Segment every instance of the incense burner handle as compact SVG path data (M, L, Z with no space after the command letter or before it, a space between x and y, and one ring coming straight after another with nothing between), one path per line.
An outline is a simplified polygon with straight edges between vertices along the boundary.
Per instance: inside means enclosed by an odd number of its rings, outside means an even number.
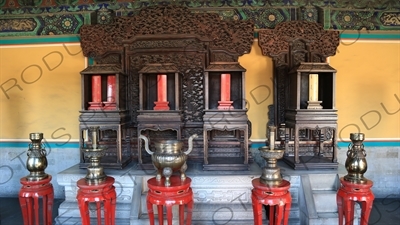
M193 149L193 139L198 137L198 135L196 134L194 134L190 136L188 140L188 150L183 153L186 155L190 154L190 153Z
M139 138L143 139L145 143L145 147L144 145L146 151L148 154L152 155L155 153L153 152L149 149L149 142L147 137L143 135L140 135Z

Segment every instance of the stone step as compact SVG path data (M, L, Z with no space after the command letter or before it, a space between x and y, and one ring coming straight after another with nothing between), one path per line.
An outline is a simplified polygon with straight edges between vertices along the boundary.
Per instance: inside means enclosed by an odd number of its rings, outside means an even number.
M315 207L316 207L317 213L337 213L336 195L336 191L323 191L319 190L317 191L313 191L313 195Z
M238 204L226 205L215 205L199 204L195 204L194 207L192 217L192 224L206 224L204 225L213 224L241 224L239 225L248 224L252 224L254 220L253 211L250 205L242 205ZM300 225L300 217L292 213L297 210L293 209L293 211L291 210L289 217L289 225ZM174 222L178 219L177 207L174 206L173 208ZM138 221L143 221L148 220L148 214L146 213L142 215ZM264 210L263 216L263 220L266 225L268 220ZM157 218L156 211L155 209L155 217ZM166 218L166 215L164 211L164 218ZM298 210L298 206L294 207L299 211Z
M56 218L53 224L56 225L75 225L82 224L82 221L80 217L60 217L60 216ZM115 218L115 224L120 225L131 225L130 220L128 219L121 219L117 218L116 220ZM147 221L140 222L142 223L133 223L136 225L147 225L150 223ZM97 224L97 218L91 218L90 224ZM104 224L104 220L103 219L101 224Z
M65 201L59 205L58 213L59 217L67 217L65 218L71 217L75 217L80 214L78 205L77 201ZM116 206L116 218L124 219L125 218L129 218L131 212L132 204L126 203L118 203ZM97 217L96 211L96 207L95 203L90 203L89 206L89 211L90 217Z
M229 224L250 224L253 220L252 204L222 204L210 205L198 203L194 205L193 214L193 224L225 224L229 221ZM73 217L80 214L76 202L65 202L59 209L59 215L55 224L65 225L74 224L79 224L80 218ZM129 216L124 213L125 215L120 214L123 209L125 212L130 209L130 204L124 204L126 207L117 206L116 214L117 220L116 218L117 223L122 225L129 224ZM289 220L289 225L299 225L300 223L298 205L296 204L292 204ZM149 224L148 220L147 209L144 209L139 219L133 219L134 223L138 225L143 224ZM96 211L91 209L92 224L95 224L95 218L97 216L92 214ZM174 215L178 215L177 207L174 207ZM264 215L264 221L268 221ZM175 220L173 224L177 224Z
M310 219L309 221L309 225L337 225L338 223L338 214L336 213L318 213L318 219ZM359 218L356 216L354 219L354 224L359 224ZM344 225L344 222L343 223Z
M322 190L329 190L334 191L338 190L339 184L338 175L336 174L308 174L311 186L311 188L313 191Z
M192 187L194 194L193 224L203 225L220 224L254 224L251 200L252 179L259 177L262 172L260 168L255 164L251 164L249 171L239 171L235 172L227 171L203 171L203 167L202 163L193 163L187 166L189 167L187 175L192 179ZM107 170L106 174L112 176L116 179L117 203L117 220L116 224L120 225L131 224L138 225L149 224L145 199L147 194L148 189L146 181L155 175L142 170L139 170L134 166L128 170ZM57 179L66 189L66 197L67 201L60 206L59 211L58 224L81 224L80 219L80 215L76 199L76 180L84 175L81 170L73 172L68 172L65 177L59 174ZM292 198L292 205L289 216L289 225L307 224L303 214L307 213L304 207L303 191L312 189L301 187L301 176L297 175L286 175L285 178L291 181L291 186L290 190ZM269 223L265 213L263 224ZM179 224L175 219L173 224Z
M310 218L308 221L308 225L337 225L338 223L338 217L325 217L325 216L321 214L318 218Z
M232 221L247 221L246 225L247 224L254 220L252 205L251 203L237 203L215 204L195 202L193 208L193 212L192 217L193 221L220 221L215 224L226 224L228 221L230 225ZM294 222L292 224L300 224L300 211L298 203L292 203L289 216L289 220ZM142 201L141 206L141 212L140 220L148 218L147 209L145 202L146 200L146 194L141 196ZM178 207L173 205L173 211L174 215L178 215ZM267 220L266 219L265 209L263 207L263 220ZM156 216L158 212L156 208L154 206L154 212ZM166 212L164 207L164 217Z
M192 220L192 221L191 225L210 225L223 224L236 225L253 224L253 220L249 221L250 220L233 220L233 218L230 220L223 221L211 220ZM57 217L54 222L53 224L58 225L74 225L81 224L82 222L80 217ZM129 219L117 219L115 220L115 224L122 225L146 225L150 224L149 219L147 218L140 218L142 219L138 219L130 221ZM298 218L289 218L289 225L300 225L300 219ZM90 222L90 224L97 224L97 220L96 218L92 218ZM173 218L173 225L177 225L180 223L179 222L176 217L174 220ZM264 219L262 224L268 224L268 220ZM164 220L164 224L168 224L166 220Z
M245 225L254 224L253 220L249 221L250 220L245 220L239 221L241 220L236 221L232 219L232 220L223 221L201 220L192 220L192 221L191 225L215 225L219 224L236 225ZM150 224L149 219L139 219L141 220L136 220L132 221L131 225L146 225ZM301 224L299 219L289 219L289 221L288 225L299 225ZM172 220L172 225L178 225L179 221L176 219ZM263 224L268 224L268 220L263 220ZM164 220L164 224L168 224L166 220ZM158 224L157 221L156 224Z
M305 223L311 225L334 225L338 224L338 217L336 199L337 188L339 187L338 174L332 174L312 174L302 175L302 183L303 191L305 198L307 212L306 216L307 216Z

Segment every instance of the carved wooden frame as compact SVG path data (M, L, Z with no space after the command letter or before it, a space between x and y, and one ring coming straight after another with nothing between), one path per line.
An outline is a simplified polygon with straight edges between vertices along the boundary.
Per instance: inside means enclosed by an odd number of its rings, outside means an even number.
M91 57L99 64L119 64L128 76L127 93L128 127L133 128L138 126L137 121L139 106L139 71L148 64L167 64L172 63L181 77L182 95L181 109L182 113L182 135L186 138L195 133L201 135L203 131L204 94L203 85L204 70L213 62L238 62L238 57L250 51L254 39L253 30L255 24L251 21L234 21L222 20L217 13L193 13L186 7L169 5L142 8L134 17L116 17L113 23L105 25L101 24L85 25L80 29L81 43L84 56ZM131 136L137 136L137 129L131 129ZM198 158L202 159L202 153L198 152ZM194 150L190 157L197 154Z
M317 23L305 21L291 21L278 24L274 29L264 29L259 31L258 42L262 50L262 54L273 58L274 67L273 71L274 95L274 105L269 109L274 112L269 114L270 118L269 125L279 126L281 124L285 123L285 110L287 105L286 98L287 88L286 77L291 69L303 62L325 62L327 57L335 55L340 41L339 35L339 31L330 31L324 30L322 25Z

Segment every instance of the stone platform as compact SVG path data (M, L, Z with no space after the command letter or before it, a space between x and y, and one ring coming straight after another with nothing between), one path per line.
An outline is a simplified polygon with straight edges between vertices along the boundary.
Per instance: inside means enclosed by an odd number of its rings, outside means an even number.
M251 200L252 179L259 177L262 173L259 165L263 166L263 160L257 160L249 166L249 171L203 171L203 165L199 163L188 163L187 175L192 179L192 187L194 194L193 224L203 225L214 224L253 224L253 214ZM336 191L338 187L338 178L347 173L343 165L339 165L339 170L325 170L315 171L307 170L297 171L292 169L283 162L279 161L278 165L281 169L283 177L291 182L292 207L289 218L289 224L337 224ZM141 170L136 163L132 163L122 170L105 170L106 174L115 178L115 184L117 195L116 224L120 225L127 224L136 225L149 224L145 200L147 192L147 180L156 175L155 170ZM86 169L80 169L78 164L56 175L58 184L65 187L65 200L58 209L59 215L56 219L56 224L80 224L80 219L78 205L76 199L77 190L76 181L86 175ZM91 216L95 217L95 210L93 204L93 210L90 210Z

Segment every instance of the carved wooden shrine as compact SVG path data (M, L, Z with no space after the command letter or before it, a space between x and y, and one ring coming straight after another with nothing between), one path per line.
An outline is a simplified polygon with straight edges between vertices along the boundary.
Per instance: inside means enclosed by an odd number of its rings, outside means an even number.
M249 128L247 114L244 85L245 83L245 69L236 62L231 63L211 63L206 70L205 75L205 108L203 120L204 122L203 140L204 146L204 170L244 170L248 169L249 156L248 146ZM218 145L218 139L222 135L234 140L229 143L233 146L224 150L217 148L208 148L213 143ZM235 146L235 141L241 139L244 140L239 148L244 150L244 152L237 151L238 146ZM224 139L219 141L221 143L228 143ZM226 162L227 155L230 161Z
M87 123L95 123L100 126L112 124L121 129L116 132L105 132L100 142L109 148L108 154L117 156L108 160L114 160L113 165L125 166L124 156L130 154L135 157L143 168L152 168L150 156L145 152L137 138L141 134L146 135L150 140L165 139L187 139L193 134L202 135L205 128L207 131L204 143L201 139L195 139L193 151L189 154L189 161L199 161L223 155L224 159L216 164L234 163L239 169L246 169L249 161L248 148L249 125L244 100L244 70L238 63L238 57L250 51L253 40L253 23L249 21L226 21L219 18L218 14L210 13L192 13L186 7L172 6L143 8L137 15L129 17L116 17L111 24L84 25L80 31L82 49L85 56L93 58L97 63L82 71L83 99L80 124L82 131ZM106 77L115 73L120 79L116 88L120 95L115 108L111 109L107 108L105 103L91 107L95 99L93 83L99 74L103 85L108 86ZM208 115L217 112L231 114L240 115L240 120L231 116L224 118L226 124L239 124L234 126L219 127L215 130L208 127ZM219 99L221 92L228 93L225 86L206 86L207 82L206 73L214 81L222 78L221 74L230 74L230 99ZM219 100L229 105L218 109ZM107 95L102 92L102 102L107 101ZM100 69L109 67L115 68L111 71ZM217 70L212 68L216 65L220 65ZM112 165L101 162L106 167ZM109 127L102 130L114 130ZM86 162L82 157L81 164ZM216 166L209 169L220 169ZM202 149L208 149L206 154ZM107 156L102 159L107 160Z
M337 128L337 111L335 107L335 79L336 71L326 63L326 58L335 55L339 42L339 32L323 30L322 26L316 23L304 21L292 21L278 24L275 29L259 31L259 44L262 49L263 54L273 58L274 66L274 106L270 107L270 119L269 124L279 127L279 134L276 139L285 145L285 153L284 160L295 169L337 168L336 150Z
M102 166L110 168L122 168L128 164L131 160L130 142L127 133L127 125L126 94L126 83L127 79L120 65L98 65L91 65L81 72L82 93L80 117L79 116L80 126L80 143L81 149L92 143L89 132L89 128L95 126L99 126L99 143L102 147L106 147L104 150L105 154L102 161ZM80 167L87 167L89 164L88 160L84 158L83 153L81 153L81 163Z

